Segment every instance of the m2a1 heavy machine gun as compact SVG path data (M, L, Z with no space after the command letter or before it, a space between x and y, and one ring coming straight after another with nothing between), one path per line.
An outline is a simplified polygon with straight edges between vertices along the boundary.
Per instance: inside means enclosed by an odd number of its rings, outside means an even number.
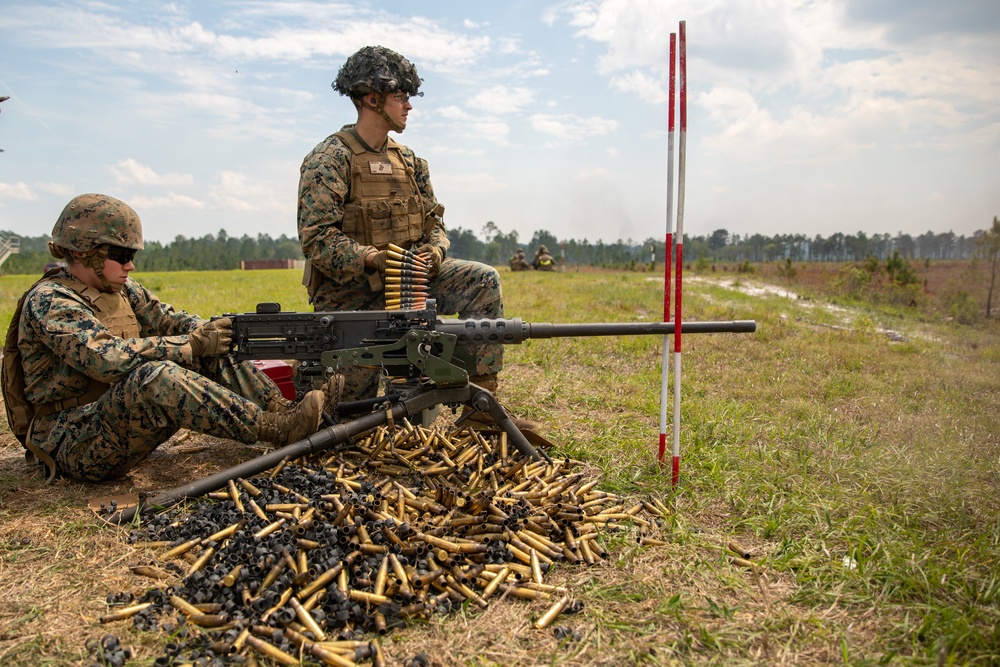
M486 344L519 344L531 339L602 336L671 335L676 327L673 322L598 323L529 323L519 319L446 319L437 316L435 299L428 299L422 309L313 312L282 312L279 303L259 303L255 313L226 314L232 321L233 337L232 354L236 360L298 360L295 382L300 393L326 381L328 376L355 367L377 369L390 379L390 391L378 398L337 405L338 420L330 418L326 427L302 440L203 479L147 498L141 506L168 506L185 497L194 497L225 487L230 480L253 477L281 463L332 448L381 425L417 416L440 405L469 406L473 412L487 412L519 452L536 461L552 459L543 451L539 451L517 427L490 391L471 382L468 370L476 367L475 347ZM682 322L682 334L755 332L755 320ZM119 523L133 519L138 506L120 511L110 520Z

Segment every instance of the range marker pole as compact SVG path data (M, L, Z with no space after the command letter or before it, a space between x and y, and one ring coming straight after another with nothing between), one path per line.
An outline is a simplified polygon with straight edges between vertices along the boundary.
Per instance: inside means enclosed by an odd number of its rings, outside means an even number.
M680 448L680 426L682 325L683 224L684 218L685 188L686 139L687 124L686 93L686 23L682 20L679 24L679 48L678 52L679 74L679 125L678 194L676 236L675 326L674 339L674 402L672 482L675 487L679 480Z
M669 322L671 317L671 287L673 244L674 140L675 125L676 33L671 33L669 37L668 127L668 145L666 226L665 243L663 322ZM666 448L668 393L670 358L669 335L664 334L662 344L660 426L658 461L662 466Z

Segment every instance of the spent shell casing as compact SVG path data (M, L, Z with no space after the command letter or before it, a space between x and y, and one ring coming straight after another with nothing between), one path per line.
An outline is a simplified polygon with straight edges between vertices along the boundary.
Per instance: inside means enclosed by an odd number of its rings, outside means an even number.
M240 513L244 512L244 508L239 492L236 487L234 480L230 479L227 483L228 492L236 508Z
M196 607L186 600L176 595L175 595L170 598L170 604L183 613L188 616L202 614L201 610Z
M195 538L173 548L159 556L160 560L166 561L185 553L201 542L202 538Z
M347 593L350 599L357 602L363 602L376 605L385 603L389 601L389 598L384 595L378 595L354 589L349 589Z
M734 540L729 540L727 545L728 549L739 555L742 558L748 560L752 557L752 552L742 545Z
M295 612L300 621L313 635L317 640L322 641L326 639L326 635L310 612L301 605L298 600L293 597L289 600L289 604Z
M242 478L239 478L235 481L242 487L253 497L255 498L261 495L261 491L254 485L250 482Z
M550 625L555 619L565 608L569 601L569 596L565 595L554 603L534 624L535 629L544 629Z
M226 574L222 581L222 585L227 588L231 588L236 582L239 577L242 570L242 564L238 564L227 574Z
M292 656L260 638L249 634L246 638L246 643L262 654L284 665L299 665L300 661L296 657Z
M529 553L531 572L532 570L532 578L535 583L539 584L543 583L543 578L538 552L532 547Z
M300 600L306 599L320 589L325 587L340 575L344 568L344 563L340 562L318 576L310 583L300 590L297 596Z
M193 614L187 617L188 622L201 627L210 628L219 628L229 623L229 617L225 614L200 614Z
M504 566L496 575L485 587L481 595L485 599L489 599L496 591L500 586L504 584L507 578L511 573L510 569Z
M729 557L729 562L735 565L757 571L760 565L749 560L738 557Z
M144 576L160 580L164 580L169 579L175 576L173 573L163 569L151 566L137 565L139 566L131 566L130 569L133 573Z
M212 546L205 549L191 565L186 575L189 576L202 569L212 557L215 553L215 550Z
M115 621L127 619L137 614L152 605L152 602L146 602L120 609L112 613L99 617L99 622L103 624Z

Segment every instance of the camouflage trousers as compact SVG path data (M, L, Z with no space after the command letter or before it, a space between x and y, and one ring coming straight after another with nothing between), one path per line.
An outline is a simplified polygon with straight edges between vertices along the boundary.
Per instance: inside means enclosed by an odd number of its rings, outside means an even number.
M499 274L493 267L477 262L447 258L442 263L439 273L428 284L428 297L436 299L437 314L446 316L455 315L461 318L503 318L503 303ZM313 298L315 311L356 310L381 310L385 308L384 292L373 293L367 280L340 287L327 279L320 286ZM343 400L350 401L377 396L380 373L376 370L356 368L344 371L345 381ZM484 345L471 348L477 359L476 368L468 371L474 375L495 375L503 368L503 345Z
M97 401L36 420L32 433L32 442L53 457L60 473L72 479L92 482L119 478L181 428L246 443L256 442L261 415L270 398L280 394L280 390L266 375L249 363L235 363L225 357L198 360L195 371L167 361L151 361L135 369L115 384Z

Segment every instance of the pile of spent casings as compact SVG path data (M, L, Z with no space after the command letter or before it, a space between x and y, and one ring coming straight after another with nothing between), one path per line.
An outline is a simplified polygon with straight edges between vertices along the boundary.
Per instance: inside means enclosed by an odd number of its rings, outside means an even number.
M377 638L411 619L446 613L459 604L486 608L492 600L508 597L547 601L547 609L533 624L543 630L561 613L579 612L583 606L563 587L545 584L542 576L557 563L599 563L608 556L599 538L608 530L634 529L646 545L660 542L649 535L669 511L656 500L626 503L615 494L597 491L572 461L534 462L506 444L506 436L450 427L429 429L404 423L393 428L381 427L324 459L276 466L267 476L235 481L182 510L176 509L145 519L143 528L130 533L129 542L158 551L156 562L132 566L134 572L163 582L126 606L111 606L102 623L131 618L139 629L167 631L178 639L154 665L237 664L250 648L281 664L297 664L301 656L311 656L315 662L345 666L369 659L378 666L384 659Z

